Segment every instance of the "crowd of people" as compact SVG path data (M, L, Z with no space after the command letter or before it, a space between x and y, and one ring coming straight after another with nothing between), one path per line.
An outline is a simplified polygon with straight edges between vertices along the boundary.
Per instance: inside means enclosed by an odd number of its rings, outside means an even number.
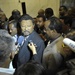
M66 61L70 60L75 58L75 54L73 50L63 42L64 38L68 38L74 41L75 41L75 8L73 7L68 8L65 6L60 6L59 11L59 17L56 17L52 8L46 8L45 10L41 9L39 10L37 14L38 14L35 18L30 16L31 15L27 14L21 15L19 10L16 9L12 11L11 17L7 18L5 13L1 10L0 11L0 67L8 68L11 61L12 63L12 67L15 68L15 71L13 75L56 75L65 68L66 68ZM67 74L68 75L75 75L73 73L71 74L66 72ZM62 74L60 75L64 75L66 74Z

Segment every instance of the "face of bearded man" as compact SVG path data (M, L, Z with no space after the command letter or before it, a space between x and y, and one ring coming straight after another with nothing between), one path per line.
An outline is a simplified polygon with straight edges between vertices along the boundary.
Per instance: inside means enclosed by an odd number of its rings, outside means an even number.
M27 36L33 32L34 28L34 26L31 20L22 20L20 24L21 26L22 32L24 36Z

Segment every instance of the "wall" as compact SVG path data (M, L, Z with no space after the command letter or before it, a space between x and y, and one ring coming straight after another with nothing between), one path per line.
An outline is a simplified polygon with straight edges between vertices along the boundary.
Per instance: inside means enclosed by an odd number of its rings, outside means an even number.
M64 5L67 7L75 7L75 0L60 0L60 4L61 6Z
M25 2L26 4L26 9L27 13L31 15L33 17L37 16L37 14L38 10L42 8L43 9L45 9L49 7L53 8L54 12L54 13L57 17L59 14L59 12L60 0L20 0L20 2ZM5 13L8 18L10 16L13 9L18 9L21 13L22 15L21 3L19 3L19 0L0 0L0 7Z

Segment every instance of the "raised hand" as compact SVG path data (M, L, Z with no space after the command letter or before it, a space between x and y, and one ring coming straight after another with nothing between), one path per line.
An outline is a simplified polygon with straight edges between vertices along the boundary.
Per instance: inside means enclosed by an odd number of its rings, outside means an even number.
M34 46L33 42L32 42L28 44L28 46L32 52L33 54L37 54L35 44Z

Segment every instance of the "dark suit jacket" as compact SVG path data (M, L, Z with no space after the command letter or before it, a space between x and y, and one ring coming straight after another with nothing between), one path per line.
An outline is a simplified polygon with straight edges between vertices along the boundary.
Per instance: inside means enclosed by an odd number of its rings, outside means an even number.
M29 36L27 40L25 41L23 45L19 51L18 56L18 66L21 66L19 65L24 64L28 62L28 61L32 59L32 54L27 45L29 44L27 43L31 40L35 45L36 43L37 49L36 47L37 51L37 55L41 63L43 52L45 47L44 42L40 37L34 30Z

